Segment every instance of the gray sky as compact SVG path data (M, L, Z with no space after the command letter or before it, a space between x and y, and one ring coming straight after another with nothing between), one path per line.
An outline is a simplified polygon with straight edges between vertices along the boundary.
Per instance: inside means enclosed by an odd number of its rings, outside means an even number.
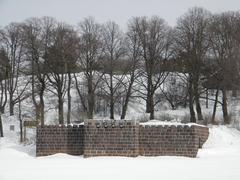
M174 26L178 17L187 11L188 8L195 6L203 7L213 12L219 12L231 10L240 10L240 0L0 0L0 26L4 26L13 21L19 22L29 17L34 17L51 16L56 18L59 20L75 25L84 17L91 16L95 17L97 21L102 22L109 20L115 20L121 27L125 27L126 23L131 16L146 16L157 15L163 18L172 26Z

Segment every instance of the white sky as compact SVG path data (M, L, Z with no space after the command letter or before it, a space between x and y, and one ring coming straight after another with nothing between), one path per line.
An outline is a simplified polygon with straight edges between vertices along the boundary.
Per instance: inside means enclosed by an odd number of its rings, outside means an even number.
M75 25L84 17L91 16L95 17L96 20L100 22L104 22L108 20L115 20L120 26L124 28L129 18L133 16L146 16L157 15L163 18L172 26L174 26L178 17L187 11L189 7L198 6L203 7L213 12L219 12L231 10L240 10L240 0L0 0L0 26L4 26L11 22L18 22L30 17L52 16L59 20Z

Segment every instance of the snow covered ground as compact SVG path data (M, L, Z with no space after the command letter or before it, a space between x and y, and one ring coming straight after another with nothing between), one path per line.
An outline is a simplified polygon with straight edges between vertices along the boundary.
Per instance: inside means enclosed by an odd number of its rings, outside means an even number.
M239 164L240 160L240 131L226 126L214 126L210 128L210 136L208 140L204 145L203 149L199 151L197 158L175 157L139 157L135 158L117 157L104 157L88 158L86 159L81 156L72 156L65 154L60 154L44 157L35 157L35 145L21 145L16 142L16 132L5 131L5 137L0 139L0 180L64 180L73 178L76 179L93 180L97 179L112 180L136 179L141 180L155 179L178 180L239 180L240 176Z

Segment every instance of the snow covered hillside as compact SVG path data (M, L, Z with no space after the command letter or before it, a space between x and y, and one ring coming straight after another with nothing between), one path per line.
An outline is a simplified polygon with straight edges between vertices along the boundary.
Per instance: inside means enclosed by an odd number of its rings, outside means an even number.
M127 179L164 179L173 180L177 179L192 180L210 180L214 179L219 180L238 180L240 176L240 173L238 165L240 161L240 131L226 126L212 126L210 129L210 137L199 152L197 158L175 157L139 157L135 158L117 157L100 157L88 158L86 159L81 156L72 156L65 154L60 154L44 157L35 157L35 145L20 145L16 140L17 133L6 131L5 137L0 139L0 180L51 180L56 179L61 180L74 178L85 179L105 179L103 180L114 179L120 180Z

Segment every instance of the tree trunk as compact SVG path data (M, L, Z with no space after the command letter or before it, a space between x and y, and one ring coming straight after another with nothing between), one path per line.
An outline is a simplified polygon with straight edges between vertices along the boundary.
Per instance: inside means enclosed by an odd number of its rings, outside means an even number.
M153 120L154 118L154 104L153 95L151 92L150 101L150 108L149 106L150 110L150 120Z
M193 100L193 91L192 84L192 80L190 80L189 85L188 94L189 92L189 103L190 117L190 122L196 123L196 120L194 108L193 103L194 105Z
M199 92L198 87L199 89L198 84L199 78L195 77L197 78L194 78L193 84L194 92L195 101L197 114L198 120L203 120L203 116L202 114L200 102L199 97Z
M94 96L93 92L92 92L88 94L88 117L89 119L93 119L93 115L95 103Z
M44 126L44 122L45 124L44 120L45 122L44 117L45 117L44 110L44 101L43 94L44 93L40 94L40 114L41 114L40 118L41 126Z
M63 100L61 95L59 93L58 102L58 112L59 120L59 124L64 124L63 108Z
M114 92L113 87L113 74L111 71L110 76L110 119L114 119L114 93L113 90Z
M206 107L208 110L209 105L208 100L208 88L206 91Z
M132 76L131 79L130 83L128 87L127 94L126 92L126 97L124 103L122 107L121 119L125 119L126 114L128 106L129 101L130 99L132 88L132 87L134 80L134 73L130 76Z
M148 73L147 82L147 93L146 108L146 113L150 113L150 120L154 119L154 104L153 95L154 93L152 87L152 73L150 72Z
M127 96L126 99L127 100L125 100L123 105L122 108L121 119L125 119L127 109L128 103L127 97L128 98Z
M68 96L67 94L68 98L68 105L67 120L67 124L70 124L71 114L71 91L70 93L71 87L71 75L72 74L68 73L68 87L67 92Z
M7 103L8 96L7 89L7 81L5 78L4 86L1 80L0 85L1 83L1 96L0 105L1 103L0 108L0 113L4 114L5 112L5 107Z
M213 110L212 119L211 117L211 122L212 124L216 124L215 118L216 112L217 107L218 99L219 90L217 89L215 96L215 100Z
M9 105L10 116L13 116L14 114L14 105L15 105L13 100L13 96L12 98L10 94Z
M114 119L114 102L113 97L111 94L110 101L110 119Z
M32 94L32 99L35 109L35 117L38 125L40 122L40 107L37 101L36 102L35 93L35 79L34 72L35 74L34 65L34 61L32 61L32 78L31 76L32 83L31 81L32 88L32 92L31 96Z
M45 123L44 120L45 122L44 118L45 120L44 116L45 118L44 105L45 107L44 102L44 96L45 86L45 82L43 79L41 82L41 88L39 94L40 101L39 103L40 111L39 109L40 113L40 120L41 126L44 126Z
M150 113L150 108L151 110L150 105L151 107L150 99L150 95L149 94L151 93L147 93L146 107L146 113Z
M91 76L88 80L88 117L89 119L93 119L93 114L95 103L93 88L93 85L92 78Z
M1 111L0 113L0 137L3 137L4 136L3 131L3 127L1 115Z
M203 115L202 114L201 107L199 99L199 96L196 97L195 95L196 108L198 120L203 120Z
M40 108L40 104L37 104L36 102L35 107L35 113L37 124L40 124L41 120Z
M188 100L189 93L187 91L183 101L183 107L186 108L187 108Z
M223 114L224 124L229 124L230 123L230 119L228 113L227 103L227 99L226 90L224 89L222 89L222 108Z
M129 91L128 91L123 105L122 108L121 119L125 119L126 114L129 101L131 92Z
M151 94L151 77L148 77L147 82L147 93L146 108L146 113L150 113L151 111L151 96L150 98Z
M22 117L21 102L20 97L19 100L18 106L19 112L18 116L20 125L20 142L23 142L23 128Z

